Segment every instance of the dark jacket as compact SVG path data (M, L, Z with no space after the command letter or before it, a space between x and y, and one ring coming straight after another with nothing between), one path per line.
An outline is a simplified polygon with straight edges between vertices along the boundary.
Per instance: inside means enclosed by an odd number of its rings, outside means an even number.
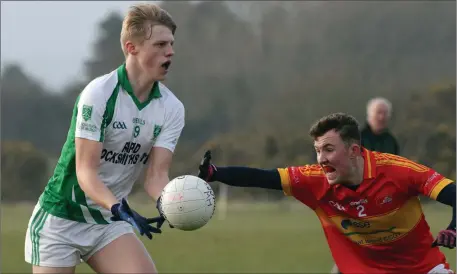
M362 146L369 150L374 151L399 155L399 146L397 141L395 137L391 134L389 130L387 130L379 134L375 134L367 123L363 129L362 128L361 134L361 138Z

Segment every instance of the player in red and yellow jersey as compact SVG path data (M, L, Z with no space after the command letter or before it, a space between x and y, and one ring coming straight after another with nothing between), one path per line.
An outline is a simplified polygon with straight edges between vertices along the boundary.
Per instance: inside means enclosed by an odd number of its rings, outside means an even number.
M452 248L456 247L455 224L455 183L429 168L399 156L369 151L361 147L359 126L354 118L346 114L336 113L320 119L310 130L310 134L314 141L318 164L266 170L243 167L217 167L210 162L211 156L209 150L205 155L200 165L199 177L209 181L217 181L234 186L257 187L282 190L286 194L294 197L315 211L321 223L333 257L340 273L452 273L443 253L439 250L438 245ZM442 203L453 207L452 222L434 239L423 213L419 199L420 195L427 196Z

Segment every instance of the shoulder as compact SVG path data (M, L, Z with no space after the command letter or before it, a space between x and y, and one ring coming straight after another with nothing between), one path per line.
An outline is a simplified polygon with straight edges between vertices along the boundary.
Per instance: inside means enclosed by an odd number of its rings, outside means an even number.
M163 103L166 108L174 109L178 108L179 109L184 109L184 105L170 89L162 83L159 83L159 87L161 95L161 99Z
M392 154L387 153L373 152L374 157L376 165L376 168L380 170L386 172L390 172L399 176L411 171L416 172L426 172L430 170L429 168L404 157Z
M361 134L365 135L370 133L371 131L368 125L366 123L360 130Z
M161 100L165 111L165 115L169 117L174 117L173 119L177 118L181 120L183 120L185 115L185 109L184 105L171 90L162 83L159 83L159 87L161 95L160 101Z
M307 165L295 167L300 174L304 176L311 177L324 177L325 175L323 170L321 166L317 164L310 164L312 165Z
M106 102L113 92L117 85L118 81L118 77L116 71L113 71L109 73L98 77L89 82L80 94L80 98L93 101L95 102L102 101Z
M389 132L390 137L392 142L397 146L399 145L398 142L397 138L393 134Z
M304 194L307 195L312 194L313 199L321 199L329 189L330 185L328 183L323 170L321 166L317 164L312 164L310 165L306 165L294 167L290 168L289 173L290 179L292 184L292 188L305 190L305 192L309 192L309 194Z
M317 164L311 165L295 166L291 166L284 168L278 168L279 174L280 172L281 177L286 177L293 183L308 183L313 182L312 178L319 180L326 177L323 170L322 170L321 166Z

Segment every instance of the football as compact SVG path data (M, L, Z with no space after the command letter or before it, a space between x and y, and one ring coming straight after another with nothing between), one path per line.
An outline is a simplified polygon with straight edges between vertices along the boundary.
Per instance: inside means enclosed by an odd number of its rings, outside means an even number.
M190 175L184 175L171 180L164 188L161 195L161 202L160 206L164 215L164 216L171 225L178 229L186 231L190 231L198 229L207 224L214 214L215 208L215 195L210 185L205 181L198 177Z

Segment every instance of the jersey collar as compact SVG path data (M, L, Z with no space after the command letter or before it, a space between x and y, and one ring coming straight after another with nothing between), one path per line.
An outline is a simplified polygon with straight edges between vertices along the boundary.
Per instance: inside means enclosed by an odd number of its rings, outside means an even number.
M341 199L345 197L353 196L357 196L364 192L371 184L376 176L376 161L374 157L373 152L366 149L362 147L362 156L364 160L364 166L363 181L355 191L350 190L342 185L335 185L336 196Z
M124 62L124 64L120 66L117 70L118 78L119 83L122 87L132 98L139 110L143 109L147 104L148 106L149 102L153 100L161 97L159 86L157 80L154 84L151 90L147 99L147 100L142 103L140 103L138 99L135 95L133 91L133 89L128 79L127 73L126 70L126 65Z
M376 161L372 152L364 148L362 148L362 153L364 160L364 174L363 178L364 180L368 180L372 179L376 177Z

